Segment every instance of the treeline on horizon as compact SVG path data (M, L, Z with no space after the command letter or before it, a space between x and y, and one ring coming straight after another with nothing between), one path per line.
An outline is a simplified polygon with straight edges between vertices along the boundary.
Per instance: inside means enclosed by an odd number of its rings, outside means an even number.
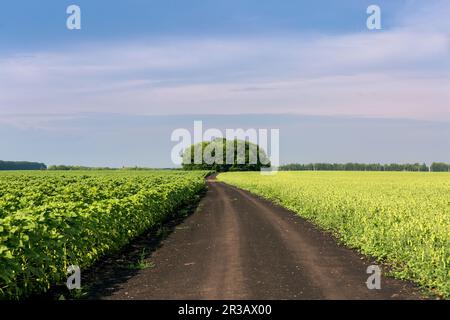
M73 170L115 170L114 168L104 167L94 167L80 166L62 165L52 165L48 167L47 170L66 170L64 171Z
M43 163L34 162L18 161L4 161L0 160L0 170L50 170L48 171L56 170L61 170L65 171L74 170L131 170L155 170L154 168L140 167L123 167L119 168L103 167L74 166L72 165L52 165L48 166ZM160 170L166 170L164 169L157 169Z
M132 167L123 167L119 168L103 167L93 167L81 166L61 165L52 165L47 168L47 170L67 170L65 171L72 170L87 170L85 171L92 170L167 170L171 168L158 168L158 169L146 167L136 167L138 166Z
M423 164L416 163L414 164L398 164L394 163L390 164L378 164L348 163L342 164L336 163L316 163L304 164L294 163L280 166L280 171L393 171L440 172L450 172L450 164L439 162L433 162L430 167L423 163ZM44 163L21 161L4 161L0 160L0 170L155 170L156 168L136 167L124 167L120 168L100 167L74 166L68 165L52 165L47 167ZM157 168L159 170L168 170L174 168Z
M450 164L439 162L433 162L429 167L425 163L421 164L417 163L411 164L398 164L394 163L390 164L382 164L376 163L372 164L356 163L346 163L342 164L338 163L321 163L299 164L296 163L279 166L281 171L397 171L436 172L450 172Z
M4 161L0 160L0 170L46 170L47 166L43 163L34 162L20 161Z

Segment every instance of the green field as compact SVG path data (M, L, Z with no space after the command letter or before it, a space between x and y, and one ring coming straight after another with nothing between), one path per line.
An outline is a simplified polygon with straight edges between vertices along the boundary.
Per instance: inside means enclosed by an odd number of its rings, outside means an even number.
M119 170L115 171L74 171L0 172L0 298L18 298L48 290L52 285L65 283L67 277L66 270L69 265L76 265L83 269L89 267L104 255L120 249L138 235L160 223L178 208L195 200L197 195L205 186L205 171L188 172L178 171L136 171Z
M330 230L347 245L363 253L377 258L389 266L393 275L402 279L410 279L442 296L450 297L450 173L386 172L280 172L273 176L264 176L257 172L221 173L217 179L269 199L295 212L326 230Z

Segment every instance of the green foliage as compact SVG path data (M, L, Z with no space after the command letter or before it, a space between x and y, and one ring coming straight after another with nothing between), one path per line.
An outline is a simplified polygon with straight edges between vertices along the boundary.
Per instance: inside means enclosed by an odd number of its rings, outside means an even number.
M190 202L204 187L204 178L207 172L161 171L96 171L17 173L7 172L0 175L0 298L16 299L48 290L52 285L65 283L67 266L78 265L82 270L89 267L102 256L121 248L134 238L162 221L177 208Z
M84 171L89 170L117 170L107 167L91 167L81 166L61 165L52 165L48 167L48 170L52 170L51 171L55 170L62 171L75 170L79 171L80 170Z
M439 163L434 162L431 166L431 171L436 172L450 172L450 164L443 163L439 162Z
M223 173L218 176L219 180L242 188L269 199L287 208L312 221L323 228L332 231L349 246L359 249L362 253L376 257L390 265L395 276L404 279L409 279L446 297L450 297L450 173L376 172L280 172L273 176L265 176L255 173Z
M431 169L425 164L421 164L417 163L413 164L381 164L375 163L371 164L357 163L347 163L343 164L335 163L313 163L309 164L289 164L281 166L280 169L282 171L406 171L423 172L427 172ZM434 171L448 171L446 170L431 170Z
M1 161L0 159L0 170L44 170L48 167L43 163L32 162L20 161Z
M125 166L120 168L102 167L90 167L84 166L62 165L52 165L47 168L47 169L51 171L84 171L117 170L138 170L142 171L157 170L175 170L171 168L168 168L156 169L154 168L140 167L134 166L136 167L125 167Z
M142 270L150 268L154 268L155 264L153 262L149 261L147 261L146 257L146 253L145 248L144 248L141 253L138 261L129 265L128 267L131 269Z
M264 167L270 167L270 163L264 150L257 145L243 140L227 140L223 138L219 138L212 141L199 143L191 146L182 153L183 163L182 165L184 170L211 170L219 172L232 171L259 171ZM196 163L196 156L200 155L200 163ZM207 157L209 156L213 161L208 162Z

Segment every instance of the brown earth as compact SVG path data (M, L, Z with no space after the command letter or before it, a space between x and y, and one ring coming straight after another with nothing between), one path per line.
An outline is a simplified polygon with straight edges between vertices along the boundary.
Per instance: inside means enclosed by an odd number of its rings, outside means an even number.
M93 298L112 299L423 299L418 289L410 283L382 276L380 291L367 289L366 281L369 276L366 272L367 266L374 264L370 259L338 244L332 236L319 230L310 223L289 211L234 187L209 179L207 193L200 202L195 212L173 228L169 235L160 242L146 258L151 265L119 279L115 272L110 272L109 279L102 279L103 285L95 288Z

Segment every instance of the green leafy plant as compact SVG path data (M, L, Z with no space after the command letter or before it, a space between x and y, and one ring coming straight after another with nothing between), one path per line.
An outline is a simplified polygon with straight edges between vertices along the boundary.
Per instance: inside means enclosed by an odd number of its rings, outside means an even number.
M129 265L129 268L132 269L136 269L141 270L155 267L155 265L153 262L149 261L147 261L146 256L146 252L144 247L137 262Z
M368 255L373 256L392 267L392 275L402 279L410 279L442 296L450 297L450 173L404 172L297 172L280 172L272 177L249 172L219 174L218 179L269 199L295 212L326 230L330 230L346 244Z
M63 285L66 281L66 271L68 266L77 265L83 270L88 268L102 256L120 249L148 229L156 226L178 209L190 203L205 186L204 178L209 172L157 171L137 171L7 172L0 174L0 299L16 299L47 291L52 285ZM140 263L140 267L148 266Z

